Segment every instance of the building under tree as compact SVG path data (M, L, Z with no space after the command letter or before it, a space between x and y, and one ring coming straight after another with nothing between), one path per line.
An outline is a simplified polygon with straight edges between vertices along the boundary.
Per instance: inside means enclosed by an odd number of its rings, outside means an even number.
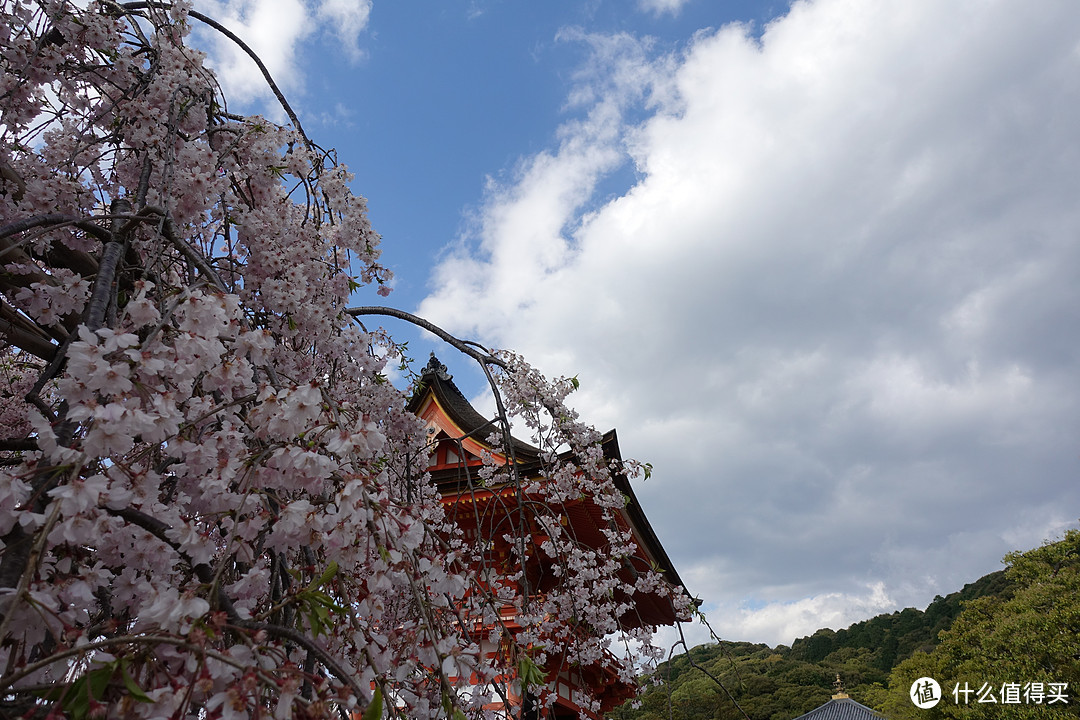
M496 483L481 480L485 455L489 466L507 466L511 455L521 487L545 480L541 449L514 438L507 452L491 440L493 433L502 433L500 424L481 415L456 387L446 369L433 354L407 407L428 426L430 456L426 468L440 493L447 516L455 521L466 540L483 549L481 563L489 586L510 581L515 587L510 595L535 597L549 591L560 580L558 561L534 549L542 546L551 530L526 509L533 498L504 473ZM680 589L683 583L648 521L624 472L616 433L613 429L602 437L602 452L613 472L615 485L625 498L624 507L608 515L586 495L562 503L549 514L582 546L600 549L608 542L604 529L612 524L631 534L635 551L621 561L620 579L631 582L637 573L658 569L667 583ZM560 720L579 717L598 718L637 694L637 684L619 676L604 663L582 663L564 654L547 655L537 668L544 681L532 691L507 695L514 717ZM619 618L621 630L675 624L676 612L667 596L636 592L624 602L628 609ZM520 645L513 636L522 630L516 619L517 608L509 601L498 609L505 642L481 644L485 657L492 660L500 653L515 652ZM531 541L533 549L522 563L513 545L522 535ZM598 704L599 714L588 707L593 700ZM501 677L500 681L508 685L513 678ZM481 628L478 637L491 635Z

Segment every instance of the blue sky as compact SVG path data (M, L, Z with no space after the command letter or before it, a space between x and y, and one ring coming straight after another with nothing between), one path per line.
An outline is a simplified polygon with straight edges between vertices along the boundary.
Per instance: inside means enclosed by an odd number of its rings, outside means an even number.
M1058 535L1080 517L1079 387L1080 163L1080 5L1040 0L1022 5L1004 0L817 0L797 3L682 0L559 2L205 1L195 4L217 15L260 50L314 137L352 169L396 278L390 302L485 344L521 351L548 375L578 375L577 408L602 430L617 426L624 454L652 462L657 472L636 491L659 536L723 638L777 643L933 599L1000 567L1001 556ZM267 108L257 80L221 46L202 36L236 108ZM480 393L479 376L437 343L398 327L421 364L434 348L467 392Z
M360 40L366 58L356 65L322 66L308 77L316 86L303 91L307 112L336 120L317 134L331 142L356 175L355 187L371 201L378 229L399 253L388 252L387 260L398 268L397 302L414 306L424 297L433 255L467 229L469 216L481 202L487 178L504 179L519 161L550 146L559 125L574 115L567 96L590 53L587 44L575 36L579 32L627 32L651 38L659 52L677 50L698 29L733 21L761 23L775 14L777 3L702 3L678 13L642 11L629 3L566 2L528 3L495 0L491 2L385 3L373 5L367 36ZM612 191L625 191L631 178L624 172L614 177Z

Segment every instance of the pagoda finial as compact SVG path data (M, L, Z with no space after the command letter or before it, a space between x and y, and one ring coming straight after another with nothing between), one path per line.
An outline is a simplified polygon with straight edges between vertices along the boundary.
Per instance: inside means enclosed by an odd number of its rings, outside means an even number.
M428 363L421 372L421 377L429 375L433 375L444 381L450 381L452 377L448 372L447 367L438 360L434 352L431 352L430 358Z
M839 673L837 673L834 685L835 692L832 696L832 700L849 698L849 695L844 691L844 687Z

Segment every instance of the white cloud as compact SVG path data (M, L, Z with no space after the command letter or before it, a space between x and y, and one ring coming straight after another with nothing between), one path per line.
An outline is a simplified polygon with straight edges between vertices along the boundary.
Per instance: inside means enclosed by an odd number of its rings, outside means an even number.
M304 74L299 57L302 42L316 36L330 35L353 62L363 57L359 42L360 35L367 25L373 0L213 0L196 0L195 8L222 24L237 36L257 54L275 81L283 91L300 91ZM233 42L215 31L207 31L196 25L197 30L208 45L209 57L227 98L243 106L256 100L272 100L272 95L255 63ZM271 103L269 111L279 118L283 113Z
M258 55L277 84L284 89L294 89L299 85L300 73L296 65L297 44L313 30L309 11L302 0L200 0L195 8L212 17L236 35ZM228 98L234 102L249 103L257 98L270 96L265 83L255 63L231 40L215 32L207 32L204 36L211 39L210 60Z
M889 595L883 581L859 587L848 593L833 592L816 595L786 602L762 602L755 597L740 602L733 600L721 603L704 603L701 609L709 620L708 628L696 620L679 628L661 628L654 639L658 647L669 649L684 637L687 648L720 639L762 643L772 646L783 644L790 645L793 639L807 636L822 628L840 629L878 614L894 611L897 602Z
M658 15L665 14L677 15L682 8L690 0L638 0L638 7L643 11L652 13Z
M492 305L495 297L505 320L513 319L516 309L533 306L545 292L536 285L537 274L554 273L571 261L574 250L562 233L594 191L597 181L624 161L621 127L622 114L628 104L639 101L661 77L656 67L646 61L646 46L626 35L598 36L571 29L560 34L561 40L586 43L591 49L591 61L577 74L578 82L568 104L572 107L588 106L581 117L561 127L559 148L554 152L544 152L520 162L509 185L490 180L484 212L476 220L478 235L486 260L477 260L465 250L451 253L435 270L435 283L446 291L440 292L431 311L441 316L467 317L472 304ZM487 271L494 264L499 272L491 275Z
M367 27L372 6L372 0L322 0L318 9L318 17L321 21L328 22L348 55L353 62L360 60L364 55L359 42L360 35Z
M679 56L653 57L649 45L626 36L577 35L593 49L593 62L576 80L565 123L553 148L522 160L509 182L492 184L472 234L443 258L420 313L452 331L523 352L549 375L579 375L581 413L604 428L618 426L624 453L653 461L657 473L637 494L683 574L734 562L708 591L729 637L787 632L799 625L877 611L877 599L921 605L995 568L1010 539L1030 538L1062 518L1039 518L1049 507L1080 508L1075 445L1080 429L1075 372L1080 220L1075 194L1080 154L1074 131L1080 119L1080 4L921 0L898 3L820 0L799 2L755 39L741 25L701 32ZM592 196L621 160L633 163L638 180L611 201ZM748 597L762 598L763 609L738 610Z
M772 645L788 642L792 639L808 635L821 628L840 629L858 621L892 609L895 604L886 591L883 583L879 582L865 588L861 594L831 593L805 598L792 602L773 602L758 608L744 607L729 613L717 612L724 620L718 630L722 636L744 638L749 641L765 642Z

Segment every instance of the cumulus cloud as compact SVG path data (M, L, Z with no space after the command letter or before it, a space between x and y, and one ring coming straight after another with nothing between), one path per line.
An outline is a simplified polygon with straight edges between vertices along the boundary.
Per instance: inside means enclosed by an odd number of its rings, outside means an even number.
M697 619L678 628L661 627L654 639L658 647L667 648L684 645L691 647L721 639L767 644L773 646L791 643L793 639L806 636L823 627L839 629L882 613L892 612L898 603L888 594L884 581L855 587L849 592L829 592L789 601L762 601L759 595L753 595L739 601L734 599L704 604L703 609L708 625ZM685 581L697 587L713 585L711 577L703 577L700 566L692 577L683 577ZM769 593L772 588L760 588Z
M829 593L805 598L792 602L772 602L759 607L740 607L733 613L717 613L721 618L720 632L723 637L736 635L749 641L773 641L777 638L794 638L804 635L807 627L846 627L855 622L891 609L895 602L888 596L883 582L877 582L860 594Z
M360 45L360 36L367 26L372 6L372 0L322 0L318 7L318 19L329 24L341 45L345 50L350 59L355 62L363 58L364 54Z
M275 81L283 88L296 88L300 76L296 63L297 44L312 31L311 21L307 6L300 0L202 0L196 4L196 9L210 16L233 32L258 55ZM263 78L257 67L241 48L224 36L209 32L205 35L211 42L209 53L211 62L227 96L235 102L248 103L259 97L268 95Z
M1075 517L1078 423L1076 368L1080 212L1074 198L1080 158L1074 132L1080 118L1080 5L924 0L905 2L799 1L755 38L741 25L700 32L676 55L658 57L647 42L628 36L575 35L593 51L567 102L567 120L551 149L523 159L507 182L492 182L473 228L440 262L420 313L451 330L522 351L549 374L579 375L579 409L603 428L618 426L624 452L652 461L657 473L637 494L685 578L692 576L734 640L754 633L778 643L889 603L921 605L995 568L1005 551ZM595 195L607 176L627 167L636 179L613 199Z
M299 59L301 44L306 40L317 38L322 42L334 42L351 60L356 61L364 56L358 40L368 23L373 0L215 0L196 0L195 8L216 20L233 32L258 55L277 84L284 90L297 91L302 87L303 72ZM213 32L204 32L199 28L208 46L210 60L227 95L232 101L244 104L272 98L260 71L247 54L228 38Z

